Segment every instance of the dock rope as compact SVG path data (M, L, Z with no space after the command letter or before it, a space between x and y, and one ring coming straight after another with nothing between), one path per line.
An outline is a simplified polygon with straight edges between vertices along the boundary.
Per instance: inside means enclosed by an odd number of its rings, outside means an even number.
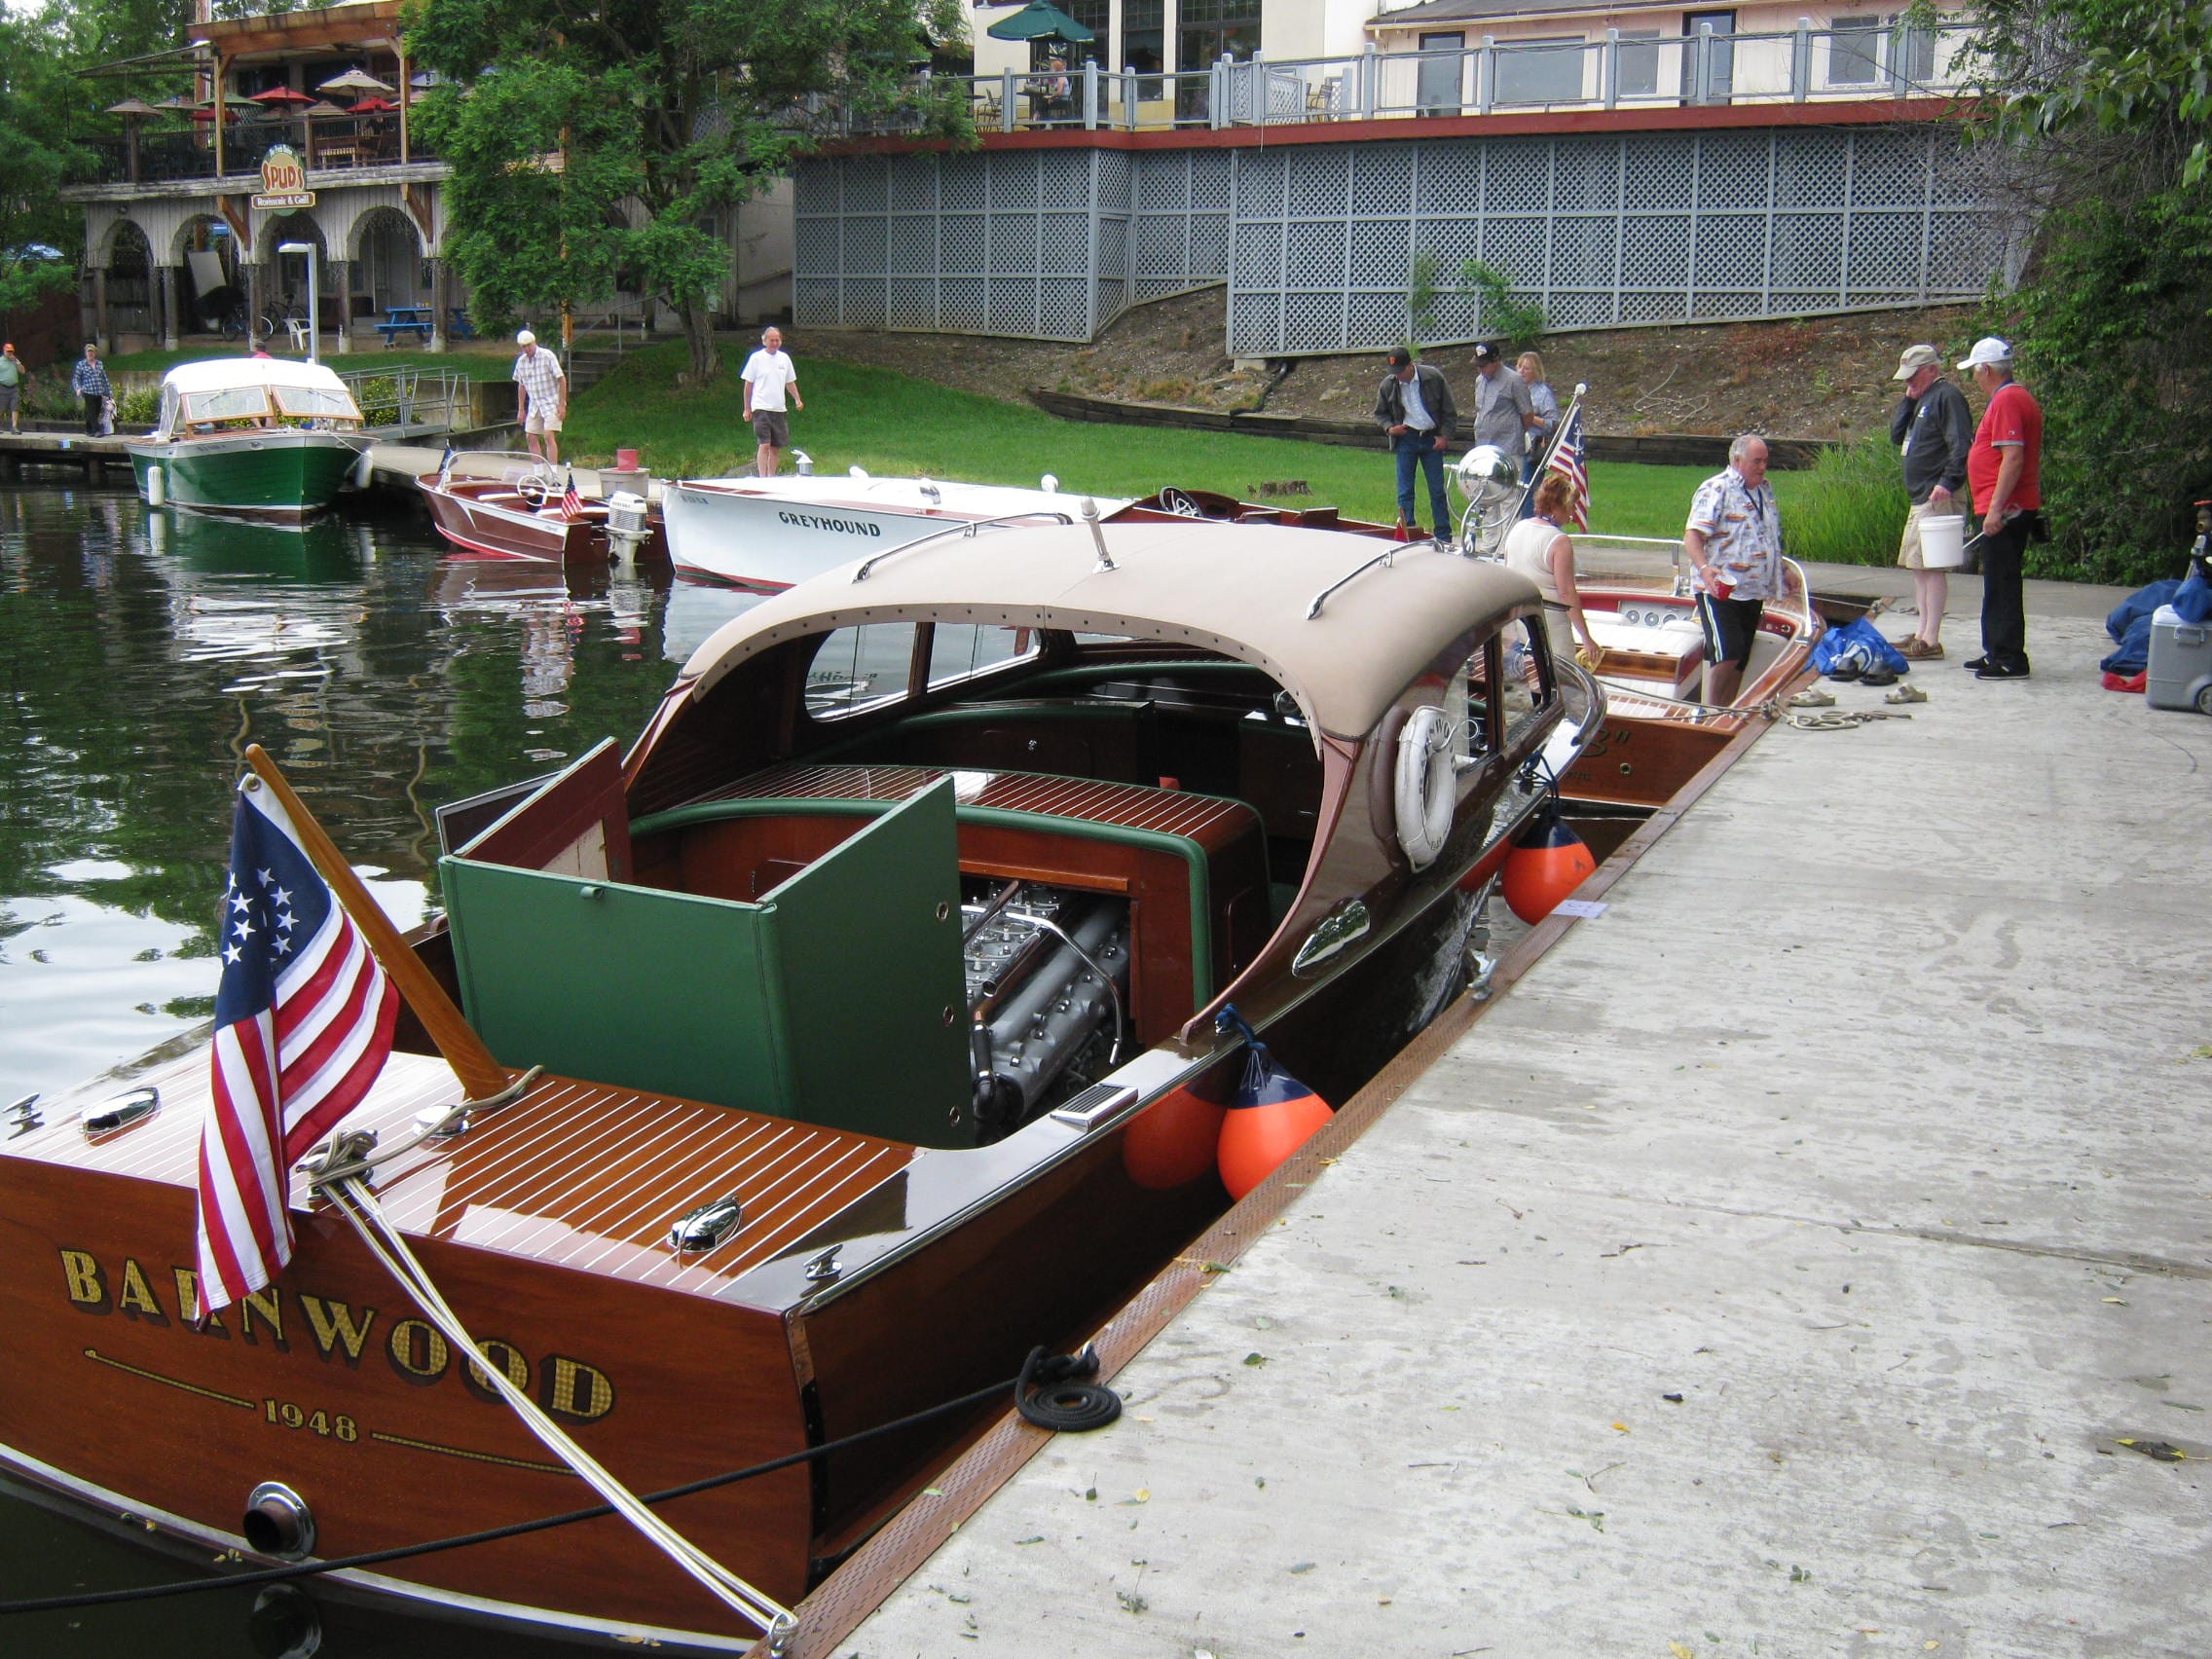
M0 1603L0 1616L84 1609L220 1591L255 1588L371 1567L485 1543L501 1541L617 1514L611 1502L596 1505L486 1530L375 1551L180 1582ZM1021 1376L1000 1381L897 1419L756 1464L640 1495L643 1505L659 1505L818 1460L976 1407L1033 1382L1034 1351ZM1095 1355L1087 1349L1083 1355L1053 1357L1036 1375L1088 1375L1096 1370Z
M608 1501L610 1507L674 1563L728 1607L756 1626L768 1640L771 1653L782 1655L797 1626L793 1613L720 1565L657 1515L568 1434L506 1375L504 1366L489 1365L478 1368L533 1434ZM482 1351L357 1175L318 1176L316 1183L376 1257L459 1353L473 1354Z

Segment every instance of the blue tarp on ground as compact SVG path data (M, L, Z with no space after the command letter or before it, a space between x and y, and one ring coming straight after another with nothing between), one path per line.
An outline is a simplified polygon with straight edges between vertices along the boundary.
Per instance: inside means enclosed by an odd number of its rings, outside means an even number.
M2212 586L2194 572L2188 579L2156 581L2132 594L2108 615L2106 626L2118 648L2100 662L2101 670L2127 677L2147 671L2153 616L2160 607L2171 603L2183 620L2194 624L2212 617Z
M1898 674L1909 673L1910 663L1868 619L1862 617L1830 629L1815 644L1811 662L1817 672L1827 676L1839 661L1846 661L1862 671L1876 662Z

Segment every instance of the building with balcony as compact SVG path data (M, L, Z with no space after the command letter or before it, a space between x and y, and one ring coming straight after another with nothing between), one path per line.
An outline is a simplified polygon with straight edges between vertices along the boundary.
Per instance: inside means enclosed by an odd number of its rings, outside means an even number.
M1788 316L1972 300L2015 274L2027 227L1991 153L1962 143L1958 84L1968 30L1953 13L1923 29L1887 15L1451 0L1382 12L1350 0L1076 0L1063 8L1099 36L1089 48L990 40L981 11L972 97L981 148L957 154L878 127L797 168L796 322L1088 341L1131 304L1209 285L1227 286L1227 351L1240 359L1380 349L1405 338L1413 272L1431 269L1449 291L1471 261L1504 277L1516 302L1541 304L1554 330ZM1425 332L1436 345L1484 337L1487 323L1476 292L1445 292ZM1065 72L1035 66L1057 50Z
M444 259L446 165L425 146L410 116L429 79L407 61L399 0L360 0L315 9L193 24L179 48L103 69L121 82L189 73L197 94L159 104L117 105L122 132L101 149L99 176L62 192L85 208L86 337L126 349L158 344L173 349L191 334L305 336L309 259L315 264L319 330L342 353L364 344L402 342L439 350L470 330L465 286ZM740 320L780 313L788 307L791 237L788 190L727 216L732 270L722 294L724 315ZM587 317L655 323L649 308L634 294L588 308ZM286 150L299 161L298 190L269 191L263 163Z

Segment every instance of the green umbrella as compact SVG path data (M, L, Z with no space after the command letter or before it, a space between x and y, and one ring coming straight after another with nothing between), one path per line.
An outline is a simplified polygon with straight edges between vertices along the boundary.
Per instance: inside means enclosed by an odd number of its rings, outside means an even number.
M986 32L993 38L1010 41L1055 39L1072 43L1085 43L1096 40L1093 31L1061 11L1049 0L1030 0L1022 9L989 26Z

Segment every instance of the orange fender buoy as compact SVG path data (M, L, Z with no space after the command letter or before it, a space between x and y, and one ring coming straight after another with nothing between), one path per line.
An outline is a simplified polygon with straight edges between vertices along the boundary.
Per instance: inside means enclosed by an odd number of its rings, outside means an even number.
M1121 1147L1125 1173L1140 1187L1162 1192L1182 1186L1214 1172L1223 1120L1228 1110L1222 1102L1205 1100L1188 1088L1176 1088L1135 1117L1125 1127Z
M1218 1168L1232 1198L1240 1198L1253 1190L1331 1119L1334 1110L1303 1084L1278 1068L1267 1049L1233 1011L1225 1010L1216 1024L1240 1029L1251 1046L1244 1072L1222 1120L1218 1144Z
M1520 836L1505 863L1501 890L1511 909L1523 922L1532 925L1542 920L1598 866L1586 843L1553 812L1546 812Z

